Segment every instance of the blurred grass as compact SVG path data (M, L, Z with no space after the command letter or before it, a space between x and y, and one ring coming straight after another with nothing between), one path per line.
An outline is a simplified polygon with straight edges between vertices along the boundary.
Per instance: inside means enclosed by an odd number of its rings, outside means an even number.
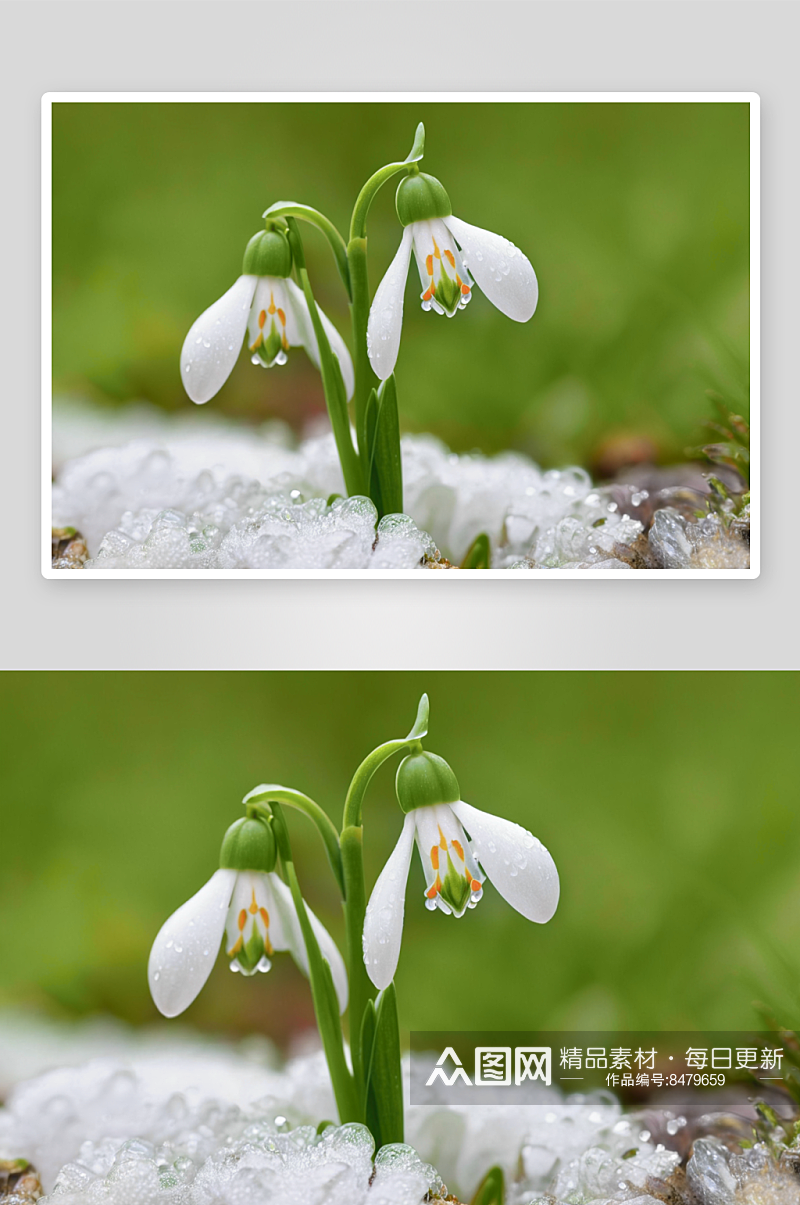
M422 690L432 696L431 748L451 761L468 802L526 824L551 849L561 874L562 900L554 921L540 928L519 917L489 886L479 907L460 921L424 910L422 871L415 854L407 897L405 937L397 981L403 1025L410 1029L573 1027L736 1028L754 1023L751 1001L764 998L788 1026L800 1022L800 816L796 807L798 678L796 674L386 673L58 673L3 674L2 835L0 1002L76 1015L106 1010L139 1024L157 1018L146 985L146 961L153 938L164 919L214 872L222 831L240 813L241 796L261 780L284 782L312 794L339 824L344 791L357 762L377 743L408 731ZM247 982L219 963L187 1018L201 1027L237 1033L256 1028L282 1041L313 1022L307 985L288 958L277 957L271 974ZM298 816L291 822L297 866L305 892L338 941L344 938L339 908L321 846L311 826ZM368 883L372 884L399 834L402 818L393 798L393 770L386 768L374 781L365 812Z
M646 436L662 459L682 455L710 410L703 391L713 385L739 412L746 410L749 351L749 116L746 104L316 104L59 103L53 106L53 352L55 394L84 393L112 405L143 396L169 409L191 408L179 380L178 355L189 324L240 274L243 248L268 204L288 197L320 208L346 233L354 197L367 176L384 162L406 156L418 120L427 124L425 169L442 178L458 216L511 237L533 261L541 284L539 310L527 326L508 321L480 295L452 323L422 312L412 268L398 371L402 423L407 430L431 430L459 450L518 448L547 464L590 461L599 441L622 431ZM243 356L213 407L252 421L281 416L298 428L324 408L319 378L299 351L284 370L256 371ZM329 250L310 228L306 239L309 268L320 301L349 339L348 311ZM390 262L400 237L391 182L378 197L369 218L372 290Z

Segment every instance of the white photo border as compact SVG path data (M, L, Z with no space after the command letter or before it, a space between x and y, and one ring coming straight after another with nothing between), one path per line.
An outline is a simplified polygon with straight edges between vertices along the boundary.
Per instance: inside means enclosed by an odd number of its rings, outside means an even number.
M42 96L41 221L41 330L52 329L52 105L58 103L407 103L411 102L438 103L748 103L750 113L750 283L751 491L755 500L751 522L751 561L749 569L688 569L640 570L619 574L600 569L550 569L532 573L515 573L504 570L460 571L433 574L413 569L390 570L280 569L220 570L198 569L100 570L86 574L52 568L51 544L52 480L52 348L50 339L42 339L41 357L42 427L42 577L53 580L165 579L169 580L270 579L413 579L424 581L501 579L519 582L571 578L615 581L653 579L755 579L760 571L760 96L751 92L271 92L49 92Z

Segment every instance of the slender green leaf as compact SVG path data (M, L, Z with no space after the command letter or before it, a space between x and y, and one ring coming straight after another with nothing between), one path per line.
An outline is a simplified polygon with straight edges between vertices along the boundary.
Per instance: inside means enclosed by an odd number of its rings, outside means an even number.
M395 378L393 373L380 387L377 394L377 407L374 424L374 431L371 441L370 468L370 489L376 488L376 492L380 499L379 515L402 513L403 499L402 468L400 446L400 438Z
M404 1139L404 1123L403 1090L399 1033L395 987L392 982L378 997L372 1053L368 1071L366 1117L378 1148L391 1143L402 1143Z
M471 1205L503 1205L504 1195L504 1173L500 1166L494 1165L485 1175L472 1199Z
M376 1025L376 1013L374 1001L370 998L365 1008L361 1028L360 1041L362 1065L364 1069L364 1102L365 1116L367 1112L367 1088L371 1069Z
M489 569L491 565L491 548L488 534L480 533L474 540L461 564L461 569Z

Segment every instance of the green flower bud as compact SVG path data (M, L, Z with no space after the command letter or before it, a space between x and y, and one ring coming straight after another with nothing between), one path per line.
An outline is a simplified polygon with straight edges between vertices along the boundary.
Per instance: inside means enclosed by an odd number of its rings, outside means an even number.
M275 228L258 232L248 242L244 255L242 272L247 275L268 276L284 278L290 276L292 269L292 254L287 236L283 231Z
M400 183L396 196L396 208L399 220L404 227L414 222L447 217L453 214L449 197L439 180L425 173L418 172L406 176Z
M444 759L434 754L424 751L408 755L399 765L396 778L396 793L401 809L406 813L418 808L456 802L460 801L460 789L453 771Z
M223 839L220 854L220 868L244 871L272 872L275 868L277 852L275 838L270 825L264 819L254 818L241 818L230 826Z

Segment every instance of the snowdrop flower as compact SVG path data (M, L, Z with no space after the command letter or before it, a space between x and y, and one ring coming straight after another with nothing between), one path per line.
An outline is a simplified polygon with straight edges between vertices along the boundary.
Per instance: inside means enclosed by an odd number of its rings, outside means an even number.
M252 237L245 251L242 274L228 291L196 320L185 339L181 354L181 376L188 396L196 403L206 403L218 392L233 370L245 337L252 363L268 367L285 364L290 347L303 346L316 367L320 366L319 348L303 292L291 278L292 255L287 236L280 229L268 229ZM355 389L352 362L344 341L327 317L319 309L319 315L333 352L337 356L349 399Z
M419 171L405 177L397 190L396 209L404 230L399 250L379 286L370 311L367 335L369 360L376 375L384 381L392 374L398 357L403 314L403 299L412 248L420 274L422 308L452 317L469 302L476 283L496 308L515 321L526 322L532 317L538 301L538 286L534 269L526 257L508 239L453 217L448 195L437 179Z
M308 961L302 933L289 888L274 871L276 857L275 842L270 825L259 819L242 819L233 824L224 837L220 858L221 865L206 884L165 922L154 941L148 965L148 980L153 1001L164 1016L173 1017L183 1012L194 1001L210 974L222 943L232 970L248 975L269 971L273 953L288 950L301 970L308 976ZM346 1009L348 992L347 978L343 960L332 939L316 917L306 909L322 954L330 966L341 1013Z
M482 811L460 800L459 785L447 762L432 753L420 752L407 756L398 769L396 788L398 800L406 815L401 835L376 883L367 907L363 935L364 962L370 979L381 991L393 980L399 957L404 915L404 896L415 839L426 879L425 907L459 917L480 901L486 876L509 904L529 920L544 924L555 914L559 896L559 880L554 861L545 847L520 825Z

